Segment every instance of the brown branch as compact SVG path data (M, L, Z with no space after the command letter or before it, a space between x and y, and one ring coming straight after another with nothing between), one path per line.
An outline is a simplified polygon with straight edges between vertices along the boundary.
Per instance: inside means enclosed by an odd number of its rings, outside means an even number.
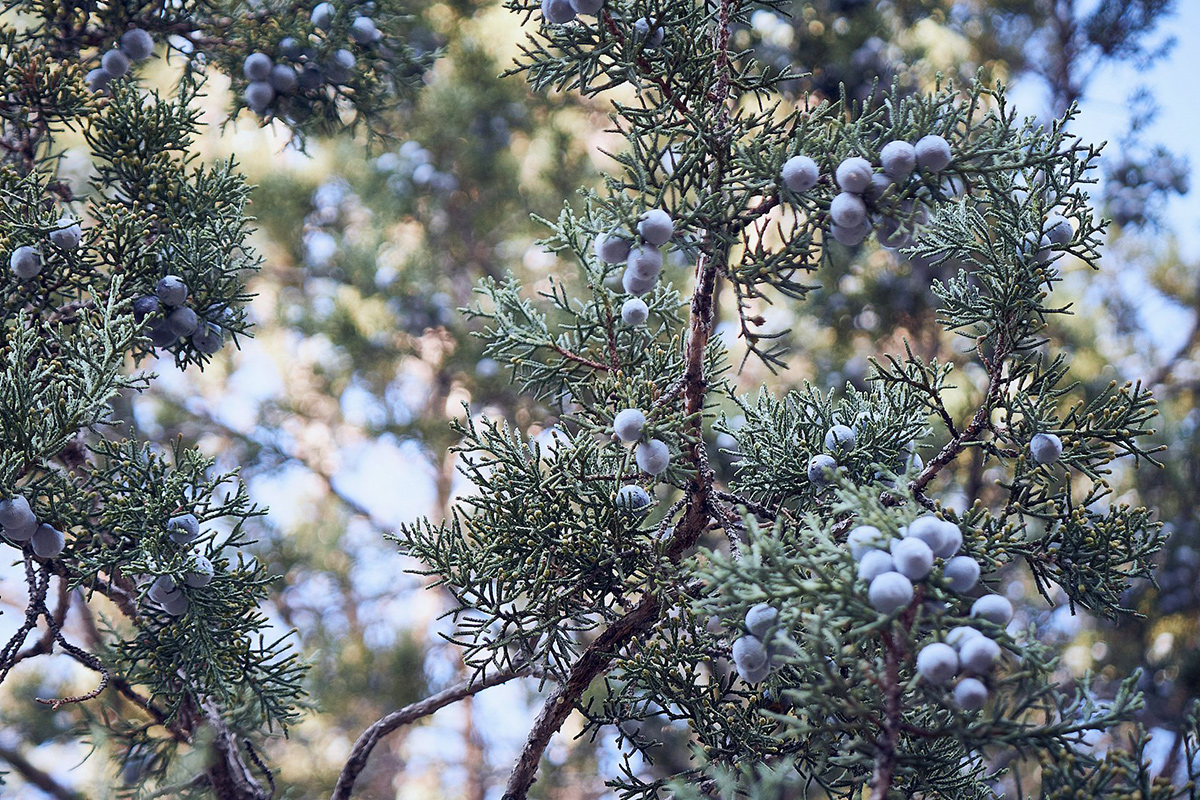
M85 800L83 795L61 784L49 774L35 766L16 748L0 745L0 758L12 766L26 782L34 786L46 794L59 800Z
M607 371L610 369L609 365L593 360L569 350L556 343L551 342L550 347L561 356L571 361L582 364L599 371Z
M871 791L870 800L886 800L894 779L895 759L901 724L901 689L899 675L899 665L900 655L897 644L889 632L882 633L884 647L885 671L882 683L882 688L885 694L884 712L874 769L870 784Z
M717 275L726 264L728 244L706 230L696 269L696 282L691 301L688 335L684 356L683 391L685 414L696 433L685 453L697 471L687 488L685 515L666 544L665 555L671 563L677 563L708 526L712 475L703 452L701 422L706 392L705 355L712 333ZM541 709L507 783L502 800L525 800L536 777L538 766L551 737L559 730L593 680L608 670L615 655L648 630L661 614L662 600L655 591L644 592L633 610L613 623L588 646L572 667L568 678L551 695ZM721 0L713 37L717 83L711 99L717 110L712 146L713 160L708 183L713 191L720 191L731 137L729 131L729 26L731 7L736 0Z
M364 768L373 749L381 739L399 728L431 714L446 706L469 697L483 690L529 674L524 668L516 668L495 673L478 681L469 680L461 682L431 696L388 714L377 721L363 732L352 747L350 756L343 767L331 796L331 800L350 800L356 779Z

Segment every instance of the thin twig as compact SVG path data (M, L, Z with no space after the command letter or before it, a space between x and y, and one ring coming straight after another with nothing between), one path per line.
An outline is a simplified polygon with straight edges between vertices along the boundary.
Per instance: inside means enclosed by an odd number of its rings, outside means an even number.
M483 690L529 674L523 667L498 672L479 680L466 680L422 700L390 713L378 720L363 732L352 747L350 755L342 769L330 800L348 800L351 796L355 781L365 766L373 749L381 739L399 728L427 716L448 705L471 696Z

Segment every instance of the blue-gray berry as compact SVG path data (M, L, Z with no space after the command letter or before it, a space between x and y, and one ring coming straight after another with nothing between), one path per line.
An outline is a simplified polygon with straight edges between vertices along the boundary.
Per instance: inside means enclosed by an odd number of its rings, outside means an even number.
M643 295L652 291L657 283L657 274L648 276L644 276L635 270L627 267L623 272L622 281L623 289L630 294L639 295Z
M835 176L838 186L845 192L860 194L864 192L871 183L872 169L870 162L864 158L855 156L843 160L836 169Z
M264 80L252 82L247 85L243 93L243 98L247 106L256 114L263 115L275 98L275 91L270 82Z
M639 443L635 449L635 460L639 468L650 475L658 475L665 471L670 463L670 451L667 444L657 439L651 439L644 442Z
M335 15L335 10L333 4L328 2L322 2L314 7L310 18L313 25L317 28L323 31L328 31L332 24L333 19Z
M660 246L669 241L674 232L672 219L668 213L660 209L651 209L642 215L637 226L638 233L649 245Z
M155 294L163 305L170 307L180 306L185 302L188 295L188 286L181 277L174 275L167 275L157 282L155 288Z
M647 243L640 245L631 248L626 261L628 269L632 270L643 279L656 278L661 272L663 265L663 257L661 252L657 247Z
M856 444L856 435L853 429L846 425L836 424L829 429L824 438L824 444L826 449L838 454L848 453L853 450Z
M125 32L120 39L120 50L133 61L143 61L151 57L154 50L154 41L150 34L143 29L135 27Z
M157 348L163 348L170 347L179 339L165 319L159 319L152 323L146 332L153 346Z
M543 17L546 22L552 24L565 24L575 19L576 13L569 0L542 0L542 4L541 8Z
M197 332L199 328L199 320L196 314L192 309L185 306L181 306L175 309L167 315L166 320L167 324L176 337L187 337Z
M896 542L891 549L896 571L913 581L923 580L931 571L934 557L931 549L924 541L909 537Z
M959 651L961 665L964 670L980 674L984 674L990 670L1002 652L999 645L991 639L983 635L978 635L970 638L963 642Z
M286 58L294 62L299 61L304 53L304 46L297 38L288 36L280 41L278 47L279 52Z
M14 495L11 499L0 500L0 526L6 528L23 529L37 522L36 517L28 500L23 495Z
M608 233L601 233L596 236L593 245L593 249L597 257L604 263L613 264L625 262L630 252L631 244L628 240L616 235Z
M916 666L918 674L925 680L934 684L944 684L950 681L957 674L959 667L959 655L952 646L942 643L937 642L926 645L917 655Z
M618 490L616 498L616 507L624 511L635 512L648 511L653 502L649 494L641 487L635 484L626 484Z
M732 655L735 665L751 670L755 670L768 662L768 653L761 640L751 634L739 638L732 645Z
M98 93L104 89L113 78L102 66L89 71L86 75L85 82L89 90L94 93Z
M298 81L297 73L294 67L288 64L284 64L280 63L273 66L271 70L269 81L272 87L277 93L288 94L295 91Z
M859 562L857 572L859 579L869 583L882 574L895 571L894 559L890 553L876 549L870 549L864 552Z
M777 609L766 603L759 603L749 609L745 617L745 624L748 631L754 636L761 640L765 639L768 632L778 621L779 613Z
M646 418L643 412L635 408L627 408L617 413L614 418L614 431L619 439L624 442L634 442L641 438L646 422Z
M827 485L832 481L838 468L838 462L832 457L825 454L818 454L811 458L807 467L807 476L810 482L819 486Z
M796 155L784 162L781 172L781 179L786 188L793 192L800 193L808 191L817 185L819 178L819 167L813 159L804 155Z
M875 549L881 549L887 546L887 536L876 527L868 525L860 525L851 530L847 537L847 544L854 559L859 560L869 551Z
M374 42L381 37L381 35L375 23L371 18L364 16L358 16L352 22L350 28L350 37L357 43L361 45L366 45Z
M978 582L981 572L981 568L978 562L969 556L961 555L950 559L943 568L943 575L951 590L960 594L970 591Z
M1043 465L1053 463L1062 457L1063 447L1061 440L1057 435L1048 433L1038 433L1031 438L1029 448L1032 459L1037 463Z
M166 525L170 539L178 544L188 544L200 536L199 522L191 512L171 517Z
M221 350L224 343L224 335L222 329L214 323L205 321L191 337L192 346L199 352L209 355L213 355Z
M830 229L832 237L841 244L848 247L852 247L862 243L872 233L872 226L869 220L864 217L858 225L850 227L840 225L835 222Z
M1011 602L1005 597L990 593L979 598L973 603L970 613L971 617L987 620L997 625L1004 626L1012 619L1014 611Z
M872 580L868 589L868 599L872 607L883 614L890 614L907 606L912 600L914 589L910 580L898 572L889 572L879 575Z
M954 692L954 698L957 705L965 711L976 711L984 707L988 698L988 690L982 682L974 678L963 678L956 686Z
M571 5L577 14L596 15L604 5L604 0L570 0Z
M949 144L946 139L939 135L927 135L919 140L915 146L916 162L918 166L936 173L945 169L952 161L952 152Z
M915 148L908 142L896 140L886 144L880 151L880 161L884 172L896 181L902 181L908 178L915 169L917 161Z
M633 326L639 326L645 324L648 319L649 309L646 303L639 298L628 298L622 305L621 310L621 319L625 324Z
M643 17L635 21L634 26L634 36L645 41L646 48L656 48L662 45L664 40L665 32L662 26L658 24L656 20Z
M82 236L82 231L79 223L70 217L64 216L57 221L58 228L50 232L49 237L53 244L63 250L74 250L80 243Z
M866 220L867 210L865 204L859 195L848 192L841 192L833 198L830 207L830 214L835 224L843 228L855 229L859 227Z
M192 588L202 588L208 585L211 581L214 575L214 568L210 560L201 554L194 556L194 564L192 568L185 576L184 581L186 585Z
M129 57L119 50L115 49L105 52L101 59L101 68L114 79L122 77L129 71L130 65L130 61Z
M65 538L63 533L50 525L43 523L37 527L31 538L31 542L34 553L41 558L53 558L61 554L65 546Z
M20 280L29 280L37 276L42 270L43 265L40 253L34 246L24 245L15 249L10 257L10 268L15 277Z

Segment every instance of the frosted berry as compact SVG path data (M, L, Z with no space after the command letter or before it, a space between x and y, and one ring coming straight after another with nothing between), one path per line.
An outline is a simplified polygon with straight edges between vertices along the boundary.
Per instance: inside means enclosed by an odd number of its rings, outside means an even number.
M36 517L27 499L19 494L10 499L0 500L0 524L5 528L22 529L28 527L36 522Z
M214 575L214 568L210 560L201 555L194 556L194 566L186 575L184 581L186 585L192 588L202 588L208 585L211 581Z
M1045 236L1053 245L1061 247L1065 246L1070 243L1074 236L1074 232L1070 223L1066 218L1060 215L1052 215L1046 221L1044 226Z
M952 162L952 153L949 143L941 135L928 135L920 139L915 146L916 162L918 166L936 173L945 169Z
M949 631L945 637L946 643L955 648L960 650L965 643L974 637L983 635L978 629L971 626L956 626Z
M830 214L835 224L844 228L858 228L866 219L867 210L864 202L857 194L842 192L834 197L830 206Z
M847 537L847 544L854 559L859 560L863 558L867 552L873 549L881 549L886 546L887 539L886 535L876 527L868 525L860 525L851 530Z
M621 319L625 324L633 326L639 326L644 324L648 320L649 309L646 303L639 298L629 298L623 304L621 308Z
M827 432L824 438L824 445L826 449L837 453L848 453L854 449L856 442L856 435L853 429L848 426L839 424L831 427Z
M37 276L42 270L42 264L41 255L34 246L24 245L15 249L10 257L10 267L15 277L21 280L29 280Z
M576 13L569 0L542 0L542 15L546 22L553 24L565 24L575 19Z
M834 223L831 227L831 234L836 241L847 247L853 247L863 242L872 233L872 227L869 220L864 217L859 225L850 227L844 226Z
M252 82L247 85L243 93L243 98L247 106L255 113L261 115L268 109L275 97L275 91L270 82L264 80Z
M166 318L167 325L176 337L187 337L197 332L199 328L199 321L196 312L184 305L173 310Z
M622 280L623 289L630 294L639 295L646 294L653 290L657 282L657 274L648 276L644 276L632 268L626 268L623 273Z
M943 574L951 590L957 593L966 593L975 587L981 575L981 568L978 562L972 557L963 555L952 558L944 565Z
M31 542L34 553L41 558L53 558L61 554L65 546L65 538L62 532L47 524L43 523L37 527L32 536Z
M168 275L156 282L155 294L164 305L171 307L181 306L186 300L188 293L188 287L180 276Z
M768 663L768 654L765 647L760 639L752 635L739 637L732 645L732 657L737 666L750 670L754 670Z
M375 23L371 18L363 16L358 16L352 22L350 28L350 37L357 43L361 45L369 44L381 38L381 34L377 28Z
M766 603L760 603L750 608L745 617L745 624L748 631L760 640L764 639L769 629L777 623L779 615L778 610Z
M163 575L156 578L152 583L147 593L149 597L152 601L161 605L175 598L179 597L182 593L174 579L168 575Z
M631 246L628 240L612 234L601 233L596 236L593 245L593 249L597 257L604 263L613 264L624 262L629 255Z
M120 39L120 49L127 57L134 61L144 61L152 56L154 49L154 40L148 32L140 28L133 28L123 33Z
M784 185L792 192L800 193L808 191L817 185L819 178L819 170L817 164L812 158L802 155L796 155L784 162L781 172L781 177Z
M288 94L295 91L298 82L297 73L293 66L286 64L277 64L272 67L269 79L269 83L276 92L283 94Z
M872 175L870 183L862 193L863 199L871 203L875 203L879 201L893 184L893 179L885 173L876 173Z
M1028 259L1032 259L1039 264L1047 264L1053 256L1050 239L1045 235L1040 235L1034 232L1028 232L1023 237L1019 247L1022 255Z
M957 525L944 519L941 523L943 533L940 545L932 548L936 558L949 559L957 554L961 548L963 543L962 533Z
M129 71L130 65L130 61L129 57L119 50L115 49L105 52L101 59L101 68L114 79L122 77Z
M924 579L931 571L934 557L931 549L924 541L909 537L896 542L891 549L894 563L897 572L912 580L916 581Z
M908 142L896 140L886 144L880 151L880 160L884 173L897 181L902 181L908 178L915 169L917 161L916 149Z
M954 527L957 532L956 526L948 525L942 520L930 513L916 519L906 527L904 535L913 538L923 541L937 555L940 550L945 547L947 536L949 532L949 527Z
M198 519L192 514L186 513L169 518L167 525L168 534L171 540L179 544L187 544L199 537L200 533Z
M89 90L95 94L101 91L112 81L112 76L101 67L90 70L86 75L85 82Z
M959 651L961 664L963 669L978 674L985 674L991 669L1001 652L999 645L991 639L983 635L968 638L962 645Z
M643 412L635 408L628 408L617 413L614 418L614 430L619 439L624 442L634 442L641 438L646 422L646 418Z
M643 244L630 249L627 261L627 267L644 279L655 278L660 274L663 266L663 257L661 251L655 246L648 244Z
M651 439L636 446L635 451L635 460L639 468L645 472L654 475L660 474L666 470L670 462L670 454L669 447L659 439Z
M970 617L987 620L1001 626L1006 625L1013 617L1013 608L1011 602L1002 596L994 594L989 594L978 598L971 607Z
M955 703L962 709L966 711L977 711L985 705L988 698L988 692L986 686L980 681L974 678L963 678L956 686L954 692Z
M662 26L657 24L656 20L642 17L635 21L634 28L635 36L640 39L645 39L645 46L649 48L657 48L663 43L665 32Z
M179 594L162 604L163 609L169 614L173 616L180 616L186 613L189 607L189 601L181 592Z
M631 512L640 512L648 510L653 502L649 494L641 487L635 484L628 484L623 486L618 490L616 498L616 505L618 509Z
M76 221L69 217L64 216L57 221L59 227L49 233L49 238L53 244L63 250L74 250L80 243L82 236L81 226Z
M898 572L888 572L875 577L871 582L868 589L868 599L872 607L883 614L890 614L905 607L911 602L914 591L911 581L906 577Z
M39 525L36 517L31 517L28 521L10 526L3 526L3 534L14 542L23 543L29 541L36 531Z
M315 27L324 31L328 31L332 24L335 13L333 3L323 2L314 7L310 17L311 21Z
M934 684L944 684L950 681L957 674L959 665L959 654L950 646L943 643L935 642L923 647L917 656L916 667L918 674L925 680Z
M569 0L573 8L578 14L596 15L604 5L604 0Z
M1029 448L1031 457L1036 463L1044 465L1058 461L1063 451L1063 446L1060 438L1056 434L1038 433L1031 438Z
M895 571L894 561L891 554L882 550L871 549L864 553L858 564L858 578L869 583L882 574Z
M653 209L643 213L637 226L638 234L648 243L655 246L660 246L669 241L674 232L672 219L668 213L660 209Z
M835 175L838 186L845 192L860 194L865 191L871 182L872 170L870 162L861 157L850 157L841 162L837 167Z
M818 454L811 458L807 467L807 476L809 481L817 485L826 485L832 481L839 465L834 458L825 454Z
M209 355L213 355L220 351L224 343L223 331L218 325L205 321L191 337L192 346L199 352Z

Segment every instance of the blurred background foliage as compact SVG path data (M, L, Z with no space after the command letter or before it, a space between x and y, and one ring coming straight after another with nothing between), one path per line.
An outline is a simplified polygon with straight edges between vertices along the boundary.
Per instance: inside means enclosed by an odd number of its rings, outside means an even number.
M544 231L532 216L555 217L564 202L582 211L581 187L596 186L617 145L604 104L568 95L533 95L518 77L503 78L523 38L519 19L496 2L412 3L412 30L442 51L414 105L398 108L369 137L308 140L300 151L280 122L262 129L248 112L195 143L205 160L235 155L252 180L263 271L251 282L253 337L221 353L203 375L162 362L152 391L126 398L141 436L198 445L225 469L240 468L254 501L272 508L256 525L258 557L278 576L267 612L282 630L294 628L312 667L305 719L270 753L284 797L327 795L353 739L377 717L456 679L463 670L455 649L439 637L446 598L428 590L382 534L419 515L439 516L466 485L455 473L449 420L470 412L505 418L532 435L549 435L569 397L550 407L521 396L483 351L464 315L478 278L514 272L535 288L576 272L533 244ZM1068 351L1090 397L1113 381L1143 381L1159 395L1164 467L1117 474L1117 500L1154 507L1171 535L1155 585L1139 584L1126 601L1146 616L1107 623L1044 604L1021 568L1006 576L1008 593L1044 636L1069 645L1061 666L1065 679L1093 670L1103 682L1145 668L1146 724L1156 735L1151 752L1169 772L1180 758L1174 734L1189 700L1200 696L1200 523L1194 499L1200 476L1200 314L1200 265L1179 246L1163 212L1168 199L1188 192L1187 163L1152 139L1155 97L1144 93L1127 100L1127 133L1106 154L1093 199L1113 221L1101 272L1068 267L1062 290L1076 312L1051 325L1052 349ZM788 86L789 101L846 97L869 105L883 86L927 91L940 76L999 79L1043 100L1020 112L1046 118L1107 89L1095 80L1114 61L1141 67L1170 56L1171 0L815 0L781 4L790 16L762 9L734 38L774 66L809 73ZM736 379L743 387L862 386L869 356L900 352L906 339L922 357L956 361L959 346L931 324L937 307L930 282L955 268L914 262L870 244L837 252L807 301L759 309L790 346L789 369L774 376L752 359ZM537 708L533 685L492 689L384 742L359 781L362 798L493 798ZM20 778L19 761L52 768L84 758L63 732L89 723L79 708L22 716L26 696L56 692L80 679L74 669L58 668L15 676L0 693L0 758L14 768L16 797L42 796ZM599 798L619 754L608 740L571 740L568 726L533 793L544 798ZM967 462L939 482L942 499L961 507L988 496L998 476ZM95 757L63 778L89 797L106 797L121 786L103 758ZM646 774L671 774L690 755L680 740ZM202 101L214 121L233 103L216 79ZM981 391L984 378L967 369L957 375L963 406ZM731 308L722 327L737 361L742 351Z

